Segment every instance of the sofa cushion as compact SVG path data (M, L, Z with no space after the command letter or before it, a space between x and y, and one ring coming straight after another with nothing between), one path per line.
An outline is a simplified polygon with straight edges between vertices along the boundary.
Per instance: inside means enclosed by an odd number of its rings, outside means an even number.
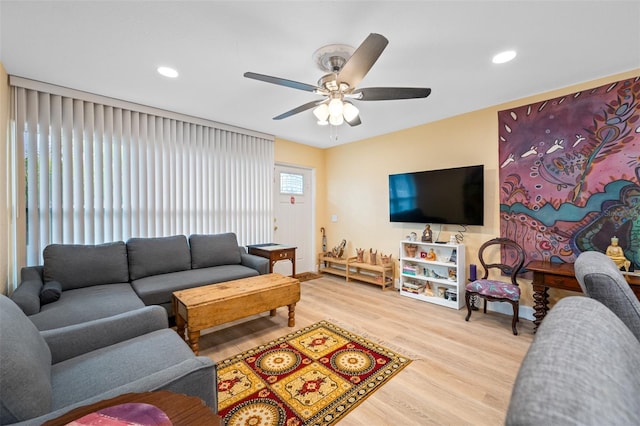
M60 297L62 292L61 285L58 281L51 281L44 284L40 292L40 301L41 305L43 305L57 301Z
M191 269L191 256L186 237L183 235L176 236L152 238L132 238L127 241L127 247L129 266L129 276L132 281L144 277Z
M136 294L129 283L114 283L63 291L59 300L49 304L43 305L39 313L30 316L29 318L39 330L47 330L107 317L141 308L145 305Z
M216 234L210 235L196 234L189 236L189 242L191 249L191 266L193 269L223 265L232 265L241 263L241 255L237 240L236 234L232 233L226 233L222 234Z
M0 295L0 335L2 339L0 346L0 424L8 424L36 417L49 412L52 406L52 387L50 379L51 369L51 353L46 343L34 325L26 316L16 304L4 295Z
M145 379L155 374L166 375L164 384L177 378L169 373L171 368L184 362L191 361L195 358L192 351L172 329L163 329L146 334L54 364L51 370L53 389L64 389L64 392L56 392L53 396L53 410L117 389L121 386L125 387L132 382Z
M52 281L60 281L63 291L84 287L103 284L127 282L129 278L126 245L121 241L117 242L95 245L53 244L46 247L43 252L44 267L43 277L45 282Z
M258 275L257 271L251 268L241 265L224 265L213 267L196 269L148 277L133 281L131 284L138 295L147 305L155 304L159 305L169 303L172 297L172 293L179 290L254 276Z

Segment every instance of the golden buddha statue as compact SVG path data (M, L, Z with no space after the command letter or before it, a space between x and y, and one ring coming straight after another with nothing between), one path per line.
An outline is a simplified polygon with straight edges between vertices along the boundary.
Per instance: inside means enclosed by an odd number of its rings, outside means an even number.
M623 249L618 244L619 239L615 236L611 238L611 243L608 247L605 254L610 258L611 258L618 268L624 268L625 271L629 271L630 266L631 262L625 257Z

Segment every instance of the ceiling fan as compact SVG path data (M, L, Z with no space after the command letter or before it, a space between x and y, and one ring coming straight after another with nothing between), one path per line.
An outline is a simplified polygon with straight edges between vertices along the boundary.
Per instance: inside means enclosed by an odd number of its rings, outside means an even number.
M318 118L318 124L323 125L330 124L337 126L345 122L352 126L361 124L358 110L351 101L372 101L426 98L431 92L431 88L387 87L357 88L357 86L369 71L388 44L388 40L380 34L371 33L357 49L344 45L331 45L320 48L313 54L320 68L329 73L318 79L317 86L281 78L250 72L244 73L244 77L305 91L324 96L324 99L309 102L272 118L277 121L310 109L314 108L313 114Z

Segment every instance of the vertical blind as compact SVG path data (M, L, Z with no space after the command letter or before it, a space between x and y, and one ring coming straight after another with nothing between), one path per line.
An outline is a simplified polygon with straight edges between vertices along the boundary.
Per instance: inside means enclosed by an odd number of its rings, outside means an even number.
M271 234L273 169L274 157L273 139L218 127L134 110L22 87L15 87L16 111L16 143L24 149L26 209L26 265L41 264L43 247L52 243L97 244L137 237L154 237L181 234L235 232L241 245L269 241Z

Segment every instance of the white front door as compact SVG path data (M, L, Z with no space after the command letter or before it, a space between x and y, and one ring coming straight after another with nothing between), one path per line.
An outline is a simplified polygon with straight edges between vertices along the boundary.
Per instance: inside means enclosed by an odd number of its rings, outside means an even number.
M312 183L313 173L311 169L292 166L275 165L274 200L274 243L296 246L296 273L314 271L313 249L314 225L313 214L314 196L312 192L313 185ZM284 275L290 275L292 271L291 262L281 261L274 264L274 272L280 273Z

